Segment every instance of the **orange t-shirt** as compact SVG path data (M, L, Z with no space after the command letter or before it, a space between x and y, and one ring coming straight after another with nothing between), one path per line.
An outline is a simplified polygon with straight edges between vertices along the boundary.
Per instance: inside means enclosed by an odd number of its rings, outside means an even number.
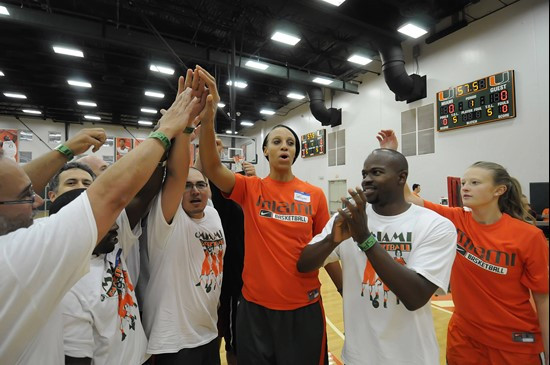
M543 218L543 221L549 221L549 216L548 218L549 212L549 208L545 208L542 212L542 215L546 217Z
M321 189L296 178L289 182L279 182L269 178L247 177L235 174L235 185L229 197L241 205L244 214L245 234L245 251L242 294L246 300L274 310L290 310L299 308L318 301L320 294L320 283L318 277L318 270L308 273L299 273L296 267L297 262L303 249L316 234L320 233L330 218L326 198Z
M451 286L455 308L452 321L467 335L488 346L512 352L523 353L539 353L544 351L538 317L530 302L530 290L537 293L549 293L549 251L548 244L541 230L529 224L504 214L498 222L488 225L480 224L473 219L471 212L467 212L460 208L451 208L424 201L425 207L436 212L452 221L457 229L457 252L451 275ZM535 335L535 342L513 342L514 333L530 332Z

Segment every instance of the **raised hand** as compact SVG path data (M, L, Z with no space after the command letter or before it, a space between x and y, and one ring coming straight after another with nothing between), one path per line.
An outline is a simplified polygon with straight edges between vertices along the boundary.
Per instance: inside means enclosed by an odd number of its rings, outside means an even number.
M397 138L393 130L381 130L376 137L378 140L380 144L380 148L385 148L395 150L397 150L398 146L398 143Z
M93 146L93 152L97 152L101 146L105 143L107 137L104 128L87 128L82 130L71 138L67 140L64 144L76 155L86 152L89 148Z
M367 203L367 200L362 188L358 187L355 190L351 189L348 190L355 204L352 204L348 199L344 198L341 199L346 207L345 210L339 208L339 215L347 225L352 238L355 242L360 243L364 242L369 237L370 233L368 226L368 220L365 208Z
M172 105L163 115L159 121L160 127L162 129L169 129L173 137L180 133L188 126L192 125L194 121L198 118L194 113L199 102L197 98L192 96L192 89L187 88L175 98L176 99Z
M350 230L347 223L341 215L337 215L335 219L332 229L331 234L333 242L340 244L342 242L347 239L351 237L351 235Z
M254 165L249 162L245 161L244 160L242 164L243 171L244 171L246 176L256 176L256 171Z
M215 78L211 75L204 69L197 65L195 72L199 71L198 72L200 79L203 80L208 90L209 94L206 100L206 106L200 116L201 122L213 122L216 113L217 105L220 100L216 84Z

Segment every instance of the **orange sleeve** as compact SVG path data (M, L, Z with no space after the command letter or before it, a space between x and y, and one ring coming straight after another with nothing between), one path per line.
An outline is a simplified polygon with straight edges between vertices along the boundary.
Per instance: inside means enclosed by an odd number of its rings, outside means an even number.
M327 200L322 189L320 192L318 199L318 204L316 214L314 218L313 231L313 236L315 236L323 231L323 229L329 220L330 216L328 208Z
M246 191L247 191L246 186L246 177L240 174L234 174L235 178L235 184L230 194L227 194L223 193L224 197L228 198L236 202L241 205L242 205L245 199Z
M525 268L520 280L522 284L534 292L539 293L549 293L549 273L548 269L549 263L549 246L544 235L541 231L536 233L531 240L524 242L526 246Z
M463 209L458 207L449 207L438 204L433 203L426 200L424 200L424 207L431 210L448 219L454 222L460 220L465 213Z

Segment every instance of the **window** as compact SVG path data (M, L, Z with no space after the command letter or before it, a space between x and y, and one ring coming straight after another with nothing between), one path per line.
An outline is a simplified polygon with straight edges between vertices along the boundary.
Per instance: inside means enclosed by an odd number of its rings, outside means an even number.
M435 153L435 137L434 128L435 124L434 109L434 103L428 105L402 112L401 122L402 152L405 156L411 156Z
M332 132L328 134L328 167L345 165L346 161L345 152L345 129L336 132Z

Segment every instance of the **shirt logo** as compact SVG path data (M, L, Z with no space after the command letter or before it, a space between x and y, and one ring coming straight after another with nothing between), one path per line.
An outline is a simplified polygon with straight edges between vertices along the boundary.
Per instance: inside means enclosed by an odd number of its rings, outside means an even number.
M291 215L286 215L276 214L270 211L265 210L261 210L260 212L260 216L264 218L269 218L287 222L308 223L309 219L307 216Z

